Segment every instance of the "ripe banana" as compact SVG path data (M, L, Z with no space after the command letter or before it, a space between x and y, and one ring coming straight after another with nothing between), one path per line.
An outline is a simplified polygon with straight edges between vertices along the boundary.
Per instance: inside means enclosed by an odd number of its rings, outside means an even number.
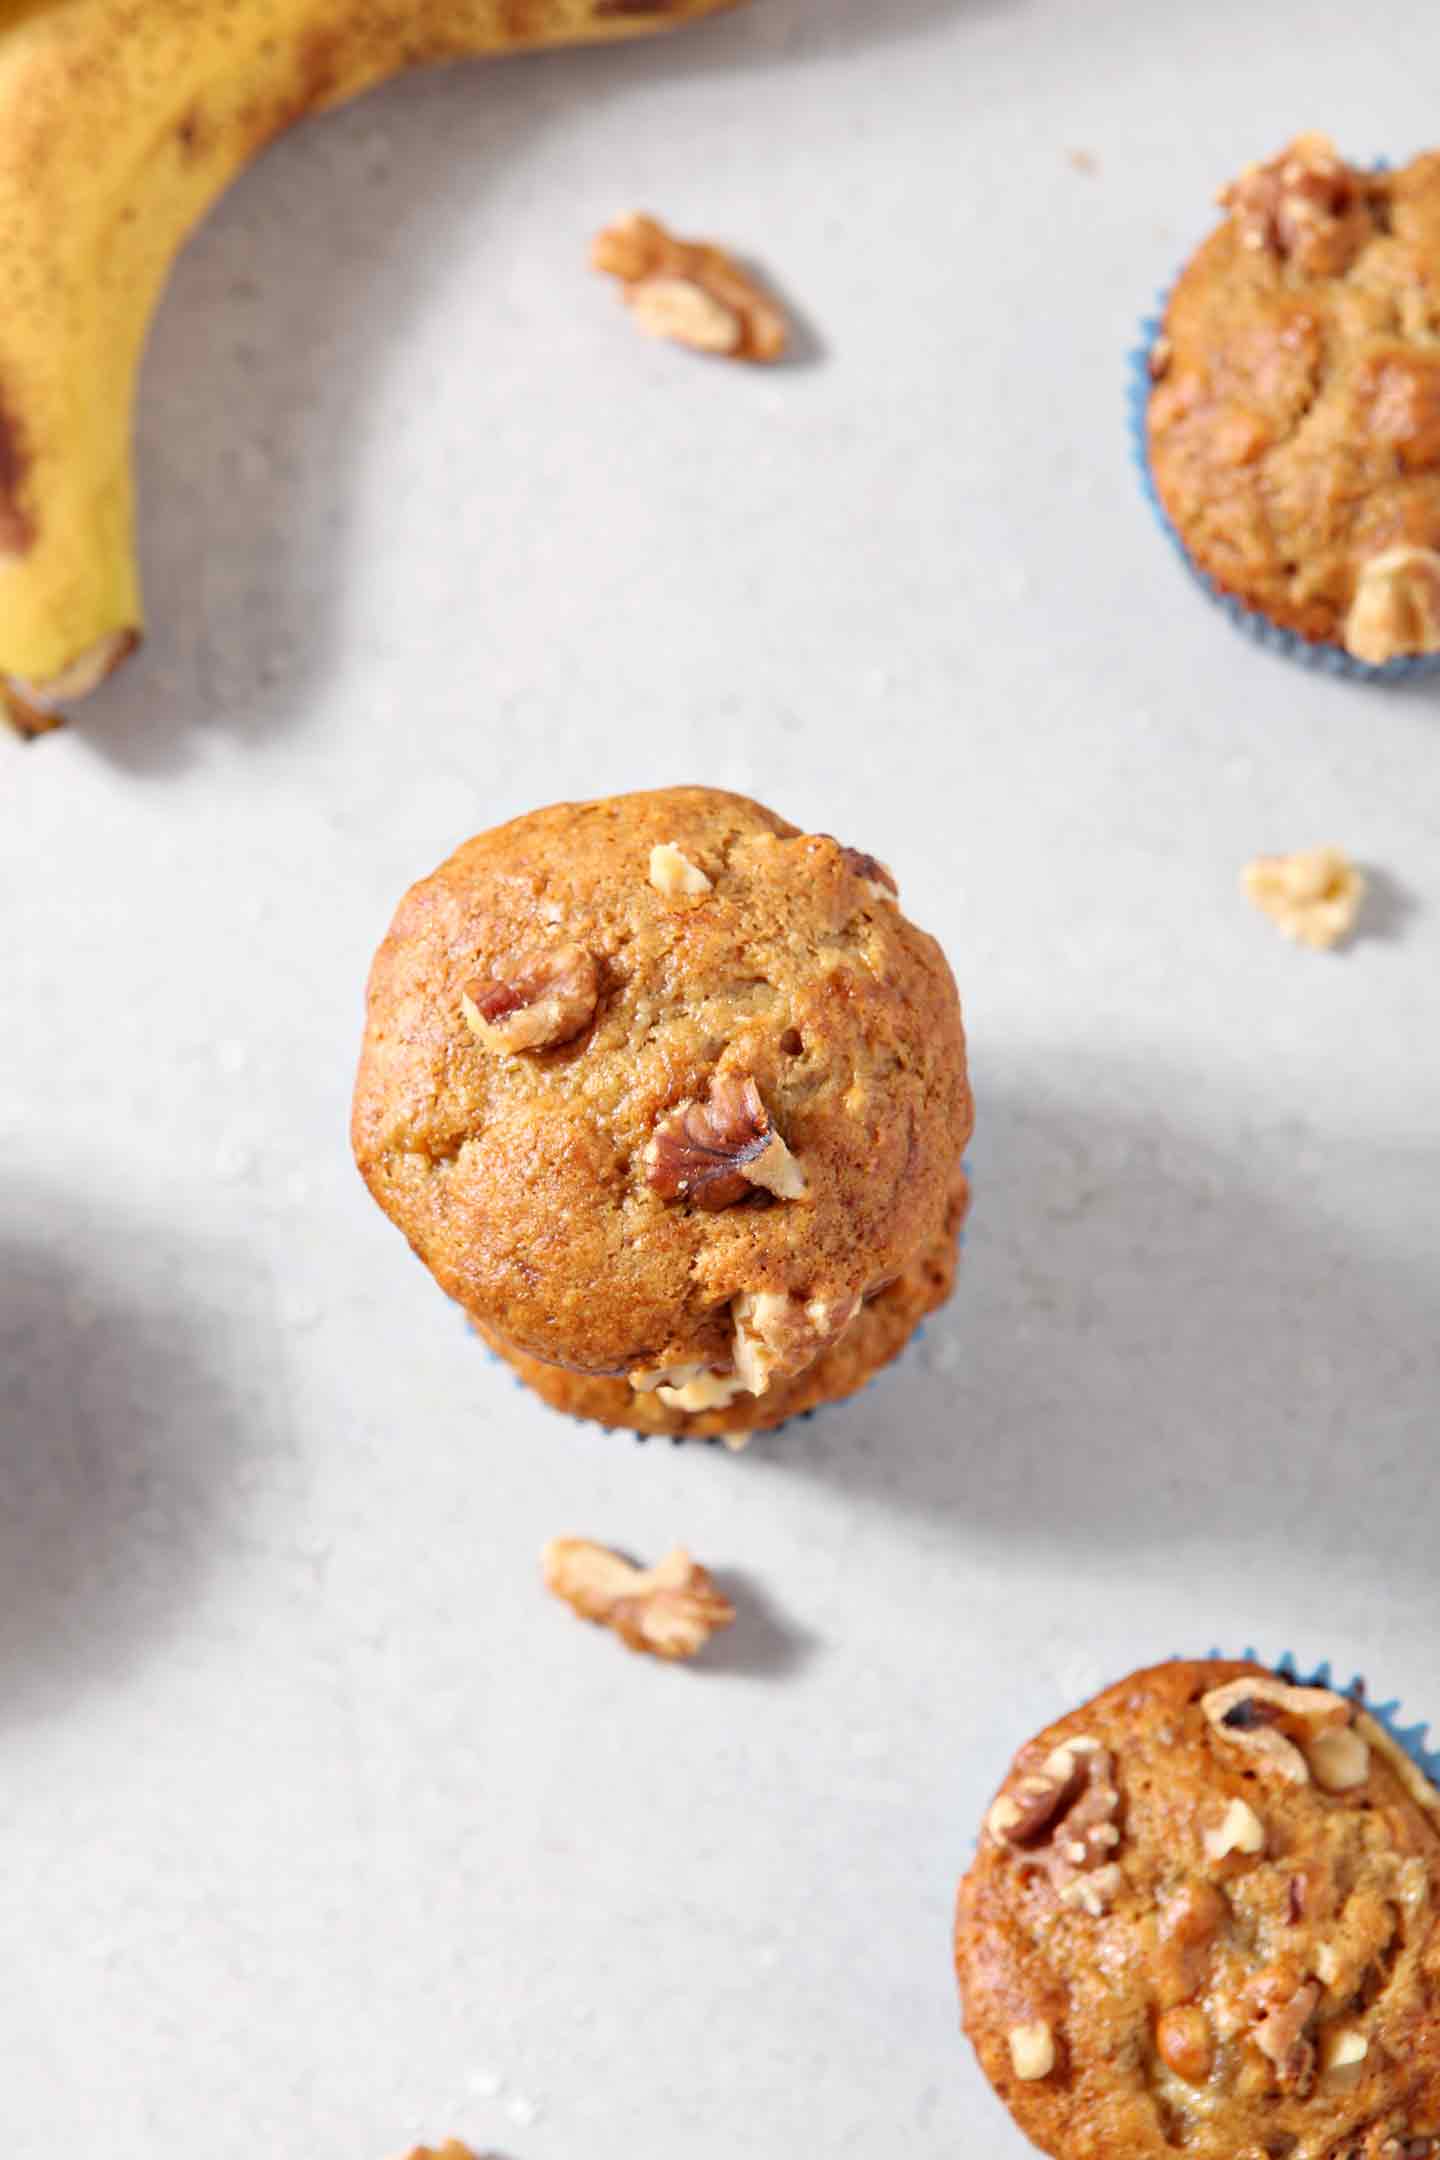
M0 0L0 259L6 302L0 317L0 696L23 733L54 725L56 707L99 683L138 644L143 618L132 538L131 418L135 381L150 318L179 245L232 178L279 133L304 115L336 106L404 68L431 61L636 34L701 18L734 0Z

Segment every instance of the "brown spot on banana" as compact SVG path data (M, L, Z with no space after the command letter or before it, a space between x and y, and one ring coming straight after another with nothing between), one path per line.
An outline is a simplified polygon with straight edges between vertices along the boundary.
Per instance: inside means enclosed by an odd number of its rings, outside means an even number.
M0 396L0 556L25 554L33 544L35 535L33 521L22 499L24 485L29 469L29 458L19 425Z

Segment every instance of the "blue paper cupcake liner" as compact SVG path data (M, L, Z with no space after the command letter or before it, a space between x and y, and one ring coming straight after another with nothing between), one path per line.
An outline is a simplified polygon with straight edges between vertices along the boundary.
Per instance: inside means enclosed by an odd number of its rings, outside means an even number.
M1127 414L1132 453L1144 494L1160 526L1195 583L1236 627L1266 650L1297 661L1310 668L1346 680L1388 685L1440 672L1440 653L1403 656L1377 666L1362 662L1338 646L1311 641L1277 625L1223 589L1194 561L1164 508L1150 467L1147 425L1149 399L1154 386L1149 370L1150 353L1160 332L1171 292L1168 288L1159 295L1156 313L1142 319L1139 343L1129 355Z
M1248 1646L1239 1655L1243 1660L1259 1664L1283 1679L1298 1685L1322 1687L1353 1700L1385 1733L1433 1786L1440 1790L1440 1747L1432 1746L1428 1722L1405 1724L1401 1704L1395 1699L1379 1702L1370 1698L1364 1678L1356 1674L1347 1684L1334 1677L1329 1659L1314 1667L1303 1666L1288 1650L1277 1660L1269 1659ZM1217 1659L1229 1659L1230 1653L1212 1649L1207 1655Z

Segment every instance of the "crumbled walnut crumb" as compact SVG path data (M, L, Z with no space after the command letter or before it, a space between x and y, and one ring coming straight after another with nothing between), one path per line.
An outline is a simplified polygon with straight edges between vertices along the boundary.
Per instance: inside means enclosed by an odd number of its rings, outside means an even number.
M1243 888L1250 900L1273 920L1285 936L1318 950L1332 948L1352 933L1365 892L1365 877L1339 848L1323 847L1284 855L1255 858L1242 873Z
M638 1392L654 1392L667 1407L690 1414L729 1407L738 1395L746 1391L744 1383L737 1375L720 1371L700 1361L656 1370L635 1370L629 1376L630 1385Z
M651 1570L641 1570L612 1551L589 1541L571 1538L551 1540L543 1550L542 1566L545 1585L582 1617L612 1629L632 1649L670 1660L692 1658L715 1632L733 1624L735 1609L683 1547L676 1547Z
M683 242L654 219L636 213L598 234L592 246L592 264L619 279L637 325L649 335L671 339L712 355L769 363L782 356L789 340L785 312L729 254L711 244Z
M1015 2075L1024 2082L1037 2081L1049 2076L1055 2067L1056 2055L1053 2031L1044 2019L1011 2027L1008 2034L1009 2051Z
M1264 1826L1254 1809L1242 1799L1234 1799L1230 1803L1220 1824L1204 1833L1203 1843L1206 1856L1213 1862L1219 1862L1232 1853L1256 1855L1265 1849L1266 1837Z
M711 1211L732 1205L756 1186L784 1199L800 1198L806 1189L803 1171L772 1123L754 1080L723 1073L712 1077L708 1103L688 1101L677 1106L659 1123L643 1154L647 1182L664 1200L685 1199Z
M1123 1872L1117 1863L1111 1862L1087 1872L1078 1874L1061 1881L1054 1870L1051 1879L1058 1881L1058 1900L1064 1906L1082 1911L1092 1918L1102 1918L1110 1909L1124 1885ZM1080 1866L1078 1855L1086 1849L1078 1843L1063 1855L1072 1865Z
M1394 658L1440 651L1440 551L1403 544L1386 550L1367 560L1358 571L1354 596L1343 627L1342 640L1346 651L1366 665L1381 666Z
M577 944L565 944L550 952L532 951L520 955L502 977L476 978L465 985L460 1006L469 1031L488 1049L509 1054L554 1047L574 1039L592 1020L599 998L599 973L594 958Z
M702 896L713 889L713 881L672 843L659 843L650 849L648 874L651 885L666 898L694 898Z

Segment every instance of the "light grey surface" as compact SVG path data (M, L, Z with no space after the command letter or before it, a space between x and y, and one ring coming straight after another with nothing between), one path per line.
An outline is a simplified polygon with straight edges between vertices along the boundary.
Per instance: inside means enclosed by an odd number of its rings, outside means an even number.
M1262 656L1190 591L1138 501L1121 430L1123 359L1137 317L1205 223L1216 182L1304 125L1401 156L1433 133L1434 9L1389 5L1386 38L1359 37L1350 5L765 0L669 47L474 69L399 86L277 148L191 245L157 329L140 420L151 643L71 735L3 758L3 1452L0 1456L2 2117L9 2160L83 2148L114 2160L381 2160L425 2131L519 2160L790 2160L1021 2152L958 2038L946 1939L954 1880L1009 1749L1040 1721L1132 1663L1216 1642L1327 1655L1440 1716L1434 1545L1440 693L1346 688ZM630 1444L557 1421L511 1389L371 1206L347 1160L345 1121L364 967L402 888L472 830L543 800L694 777L745 788L896 863L910 911L944 938L965 995L980 1112L962 1294L897 1372L858 1401L735 1458ZM592 228L635 204L759 254L808 318L819 352L777 373L730 371L639 341L583 259ZM705 1672L656 1669L579 1626L536 1587L540 1542L568 1529L652 1553L680 1536L737 1585L744 1617ZM1335 838L1384 876L1369 936L1337 959L1292 950L1237 895L1249 855Z

